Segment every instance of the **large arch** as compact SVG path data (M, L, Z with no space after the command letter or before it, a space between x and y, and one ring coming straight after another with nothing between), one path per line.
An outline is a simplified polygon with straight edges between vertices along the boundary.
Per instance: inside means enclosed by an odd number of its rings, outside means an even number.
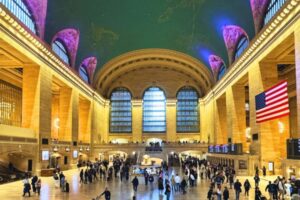
M105 64L95 77L94 87L105 97L108 98L112 90L117 87L125 87L130 89L134 98L142 98L144 90L149 87L156 86L164 90L167 98L176 98L177 89L187 84L193 86L202 97L212 88L214 81L211 71L209 71L207 67L198 60L190 56L176 51L164 49L143 49L141 50L133 51L119 56Z

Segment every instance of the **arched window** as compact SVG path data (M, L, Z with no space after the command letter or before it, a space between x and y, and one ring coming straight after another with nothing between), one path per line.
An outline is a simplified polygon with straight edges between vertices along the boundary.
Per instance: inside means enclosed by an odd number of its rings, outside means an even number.
M184 88L180 89L177 95L177 132L191 133L192 132L199 132L199 123L200 125L199 118L198 98L198 94L196 90L191 87L182 87Z
M238 57L242 56L241 55L248 46L249 43L247 38L245 36L240 39L236 48L235 55L235 61Z
M68 54L66 49L62 42L58 41L60 40L55 40L52 45L52 49L63 61L69 65L70 65L70 62Z
M143 99L143 132L154 132L161 133L166 132L166 98L163 91L160 88L156 87L150 87L145 91Z
M265 15L264 21L264 25L266 25L273 17L280 9L284 4L286 0L270 0L270 2L268 6L268 8Z
M117 88L112 92L110 100L111 101L110 114L110 133L128 133L132 132L132 120L131 99L131 95L129 91L125 88Z
M223 65L222 65L219 71L218 75L218 79L216 80L219 80L225 75L226 71L226 67Z
M89 83L89 79L88 74L84 66L80 66L79 70L79 74L82 79L87 83Z
M1 3L13 14L27 27L35 34L37 34L35 23L32 16L27 7L24 3L23 0L0 0L0 4Z

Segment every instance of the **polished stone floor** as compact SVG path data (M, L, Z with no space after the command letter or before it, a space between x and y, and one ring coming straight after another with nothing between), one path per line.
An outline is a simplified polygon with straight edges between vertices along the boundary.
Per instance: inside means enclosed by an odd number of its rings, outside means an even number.
M131 182L121 182L117 179L107 183L104 181L97 181L91 184L79 184L79 170L69 170L64 173L70 185L70 193L61 192L60 188L55 188L53 177L42 177L42 183L41 196L39 197L34 194L30 197L22 197L23 185L21 181L0 185L0 199L7 200L29 199L56 200L64 199L77 200L90 200L100 194L104 189L106 185L112 193L112 200L128 200L132 199L133 193ZM189 188L188 187L187 194L183 195L179 193L172 193L171 200L206 200L207 193L209 185L209 181L205 180L199 180L197 187ZM151 187L151 185L145 186L142 178L139 179L140 183L137 194L137 200L163 200L167 198L163 195L159 196L156 180ZM268 195L264 191L268 179L273 181L275 177L266 177L261 179L261 189L264 195ZM250 191L250 196L246 198L244 195L241 195L241 200L245 199L254 200L254 191L253 187ZM250 180L252 187L254 186L253 177L237 177L243 183L246 178ZM230 190L230 199L234 199L234 195L233 190Z

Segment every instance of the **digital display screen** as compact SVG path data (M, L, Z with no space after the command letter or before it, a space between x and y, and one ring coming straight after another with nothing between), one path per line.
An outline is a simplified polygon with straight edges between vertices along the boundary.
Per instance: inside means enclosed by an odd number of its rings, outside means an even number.
M297 141L295 145L296 145L295 151L295 155L300 156L300 139L297 139Z
M210 152L208 153L213 153L214 151L214 146L212 145L210 145L208 151Z
M216 145L215 148L215 153L222 153L221 150L220 146L218 145Z
M226 144L224 145L222 145L222 153L228 153L228 145Z
M242 144L240 143L234 143L236 144L232 144L216 145L210 145L208 148L208 152L211 153L228 154L236 155L244 153L243 152ZM299 142L299 152L300 150L300 140Z
M49 160L49 151L45 150L43 150L42 153L42 160L45 161Z
M78 158L78 152L79 151L75 150L73 152L73 158Z

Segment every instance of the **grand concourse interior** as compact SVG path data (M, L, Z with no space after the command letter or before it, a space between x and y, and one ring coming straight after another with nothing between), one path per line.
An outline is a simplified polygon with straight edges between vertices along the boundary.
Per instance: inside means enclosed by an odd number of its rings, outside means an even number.
M254 176L256 168L267 167L267 175L275 175L300 177L300 0L232 0L229 5L227 0L157 0L151 1L93 0L81 1L63 0L0 0L0 183L12 182L10 169L11 165L20 172L29 172L43 176L52 176L53 169L70 170L87 161L112 160L117 157L133 159L136 165L159 163L163 160L169 162L180 162L189 156L205 159L213 164L220 163L232 166L238 176ZM272 100L261 102L258 97L261 93ZM275 91L279 87L286 90Z

